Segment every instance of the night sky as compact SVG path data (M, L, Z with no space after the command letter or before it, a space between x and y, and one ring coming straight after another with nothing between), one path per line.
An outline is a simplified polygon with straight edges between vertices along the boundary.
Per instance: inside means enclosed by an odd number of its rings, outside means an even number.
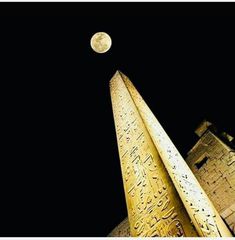
M234 30L235 18L230 15L235 13L235 4L181 3L66 3L37 3L32 4L0 3L1 76L1 131L2 145L0 167L1 172L0 229L0 236L105 236L120 222L127 216L109 89L109 81L117 69L129 77L162 125L184 158L197 139L193 129L205 118L214 123L220 128L235 136L234 119L234 74L235 39ZM113 43L111 50L105 54L96 54L90 47L90 38L97 31L105 31L111 36Z

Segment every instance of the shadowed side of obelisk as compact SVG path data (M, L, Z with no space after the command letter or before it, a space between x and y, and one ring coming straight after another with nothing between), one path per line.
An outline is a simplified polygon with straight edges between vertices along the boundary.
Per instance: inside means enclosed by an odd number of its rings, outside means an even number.
M186 163L168 136L158 121L131 82L123 73L119 73L136 107L151 138L170 177L193 223L199 235L205 237L227 237L232 236L231 233L216 210Z
M124 187L129 219L131 236L197 236L196 232L177 192L162 161L133 100L123 81L121 74L117 72L110 82L110 86L112 105L119 152Z

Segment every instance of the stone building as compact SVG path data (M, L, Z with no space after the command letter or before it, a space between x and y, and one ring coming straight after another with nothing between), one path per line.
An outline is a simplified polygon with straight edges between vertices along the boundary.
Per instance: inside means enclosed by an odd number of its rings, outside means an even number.
M235 235L235 157L234 138L225 132L219 132L214 125L207 121L203 121L199 126L195 131L195 132L200 138L194 146L188 153L186 161L210 199L221 216Z

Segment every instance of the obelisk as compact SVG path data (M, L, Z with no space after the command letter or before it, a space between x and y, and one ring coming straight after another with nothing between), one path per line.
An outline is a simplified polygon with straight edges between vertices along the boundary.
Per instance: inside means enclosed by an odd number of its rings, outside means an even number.
M111 97L119 152L126 200L127 205L131 236L211 236L209 237L231 236L230 232L227 228L202 189L196 179L167 135L128 78L118 71L110 82Z
M133 100L128 90L125 85L119 72L117 72L112 79L110 83L112 103L121 165L125 193L129 219L131 236L198 236L192 225L189 217L175 188L161 160L157 150L153 142Z

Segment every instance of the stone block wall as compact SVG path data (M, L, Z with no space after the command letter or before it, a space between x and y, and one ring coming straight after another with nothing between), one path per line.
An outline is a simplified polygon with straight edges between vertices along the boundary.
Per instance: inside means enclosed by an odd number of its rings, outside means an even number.
M235 151L221 141L215 134L208 130L201 137L194 147L189 151L186 161L198 180L201 185L209 197L220 214L235 235Z

